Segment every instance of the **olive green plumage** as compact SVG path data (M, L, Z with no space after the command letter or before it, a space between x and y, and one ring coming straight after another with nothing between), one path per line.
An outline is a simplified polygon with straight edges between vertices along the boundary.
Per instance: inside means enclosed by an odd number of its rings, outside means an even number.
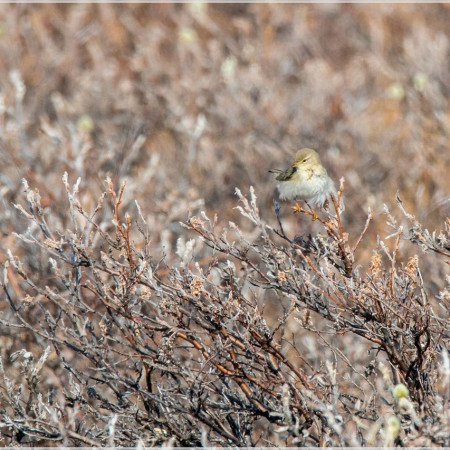
M278 188L281 200L305 200L312 206L323 207L327 202L330 195L336 193L333 181L329 177L325 168L322 164L319 155L315 150L307 148L303 148L296 153L293 165L286 170L272 169L268 172L277 173Z

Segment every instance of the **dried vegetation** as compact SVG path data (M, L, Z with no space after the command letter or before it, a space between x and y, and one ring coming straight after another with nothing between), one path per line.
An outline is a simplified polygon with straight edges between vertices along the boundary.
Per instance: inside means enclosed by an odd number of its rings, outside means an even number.
M449 162L449 9L447 5L268 5L258 4L84 5L0 5L0 139L1 261L0 330L0 443L5 446L208 446L449 446L450 362L448 357L450 288ZM273 204L275 184L266 169L285 166L299 146L317 147L333 178L346 177L329 212L313 212L304 205ZM342 195L345 199L345 213L338 212Z

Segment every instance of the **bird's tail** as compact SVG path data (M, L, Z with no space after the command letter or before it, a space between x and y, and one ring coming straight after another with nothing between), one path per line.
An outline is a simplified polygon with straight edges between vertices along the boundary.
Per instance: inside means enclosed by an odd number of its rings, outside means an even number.
M279 174L285 171L282 170L276 169L269 169L268 172L271 173Z

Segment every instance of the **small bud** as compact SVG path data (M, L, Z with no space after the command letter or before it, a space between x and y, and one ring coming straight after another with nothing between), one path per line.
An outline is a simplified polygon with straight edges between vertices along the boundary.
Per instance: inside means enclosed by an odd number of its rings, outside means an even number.
M405 92L403 87L400 83L396 82L397 83L392 83L387 89L387 93L388 97L389 97L396 100L401 100L405 97Z
M413 82L414 86L417 91L421 92L425 89L429 82L429 78L426 73L421 72L419 72L414 75Z
M190 43L196 40L197 38L197 34L195 30L191 28L187 27L183 28L179 31L179 37L180 41L186 43Z
M77 124L77 128L82 131L87 132L91 132L94 127L94 122L92 118L88 115L83 115L78 119Z
M385 427L385 435L386 433L385 442L385 446L393 446L395 440L399 434L400 430L400 423L399 419L395 416L389 416L386 418Z
M398 401L399 399L407 397L409 395L409 391L406 385L405 385L401 383L395 386L393 390L393 394L394 398Z

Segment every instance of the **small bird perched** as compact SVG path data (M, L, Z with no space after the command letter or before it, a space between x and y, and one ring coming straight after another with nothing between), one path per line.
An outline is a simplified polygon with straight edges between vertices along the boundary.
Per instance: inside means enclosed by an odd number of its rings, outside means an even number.
M281 200L304 200L312 207L326 207L330 194L336 195L336 190L333 182L321 162L319 155L315 150L307 148L303 148L296 153L294 164L289 168L285 170L272 169L268 172L279 174L275 179L279 181L278 188Z

